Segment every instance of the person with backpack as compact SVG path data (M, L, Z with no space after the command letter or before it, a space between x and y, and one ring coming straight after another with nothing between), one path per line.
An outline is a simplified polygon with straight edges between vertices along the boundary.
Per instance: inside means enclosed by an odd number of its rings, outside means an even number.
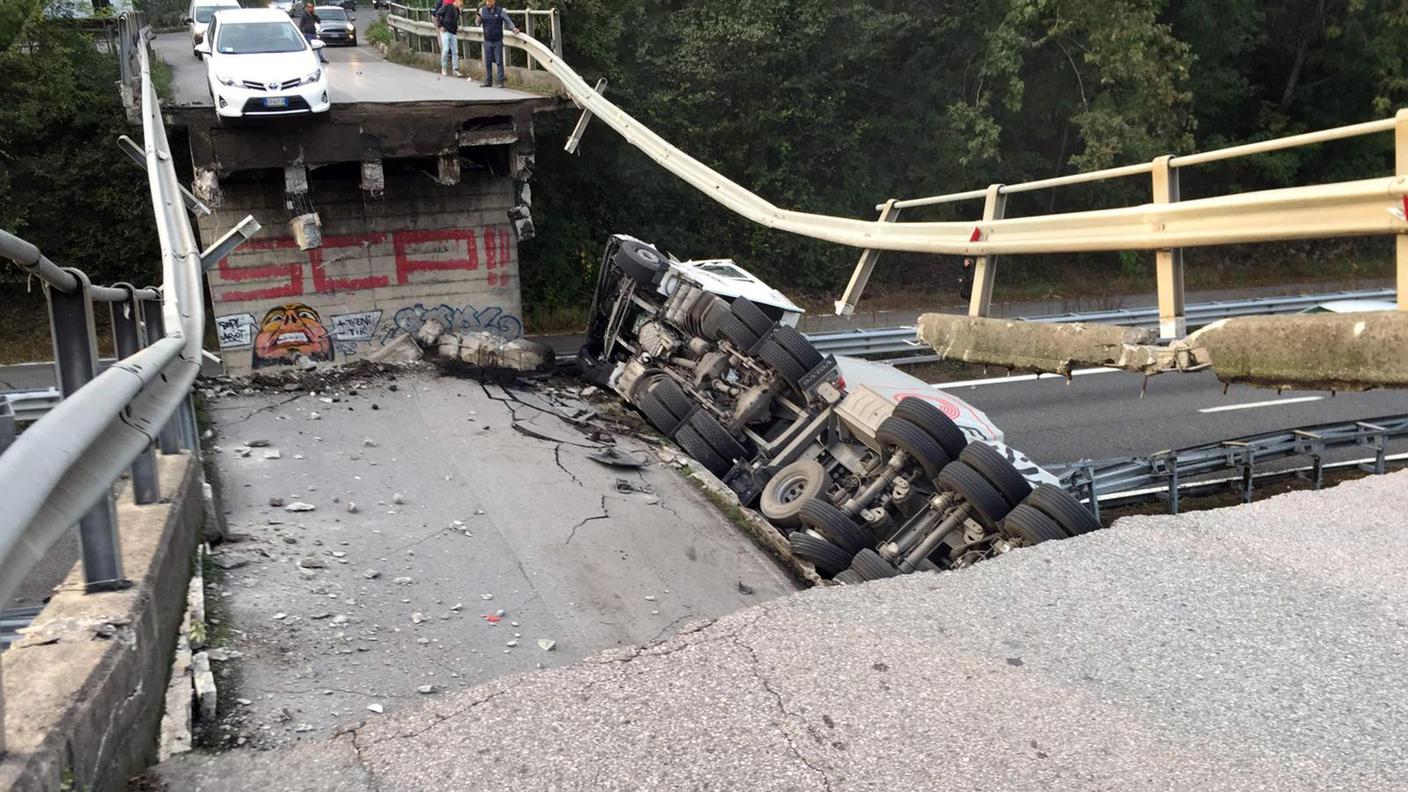
M457 35L463 0L454 0L450 2L446 2L435 11L434 16L442 45L441 68L441 76L447 76L451 73L456 77L463 76L458 68L459 62Z
M484 0L484 5L480 6L476 14L475 23L483 28L483 53L486 75L483 86L489 87L493 86L494 65L497 64L499 73L499 87L506 87L503 34L505 29L517 33L518 29L502 8L497 5L496 0Z

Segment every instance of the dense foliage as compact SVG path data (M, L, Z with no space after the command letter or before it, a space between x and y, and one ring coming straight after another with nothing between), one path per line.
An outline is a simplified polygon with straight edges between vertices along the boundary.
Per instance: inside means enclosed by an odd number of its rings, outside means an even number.
M59 264L85 269L97 283L125 279L146 283L156 279L159 253L144 174L116 149L115 139L123 133L140 137L127 122L115 84L117 76L116 56L97 50L92 39L45 15L44 3L33 0L0 0L0 227L30 240ZM0 278L12 282L19 270L6 266Z
M588 78L608 77L610 97L672 142L782 207L872 218L875 204L889 197L917 196L1039 178L1382 117L1408 100L1408 6L1394 0L877 0L559 0L563 14L568 61ZM525 303L539 306L579 299L604 236L616 230L633 233L685 255L731 255L789 287L839 289L856 252L777 233L743 222L666 174L599 124L589 132L578 158L558 149L576 116L541 123L535 193L540 237L524 246ZM1257 157L1231 167L1208 167L1185 173L1184 196L1385 173L1392 144L1381 137ZM1126 187L1049 191L1012 202L1009 213L1086 208L1147 198L1148 184L1132 179ZM931 270L933 258L909 260ZM1118 268L1118 256L1095 262Z

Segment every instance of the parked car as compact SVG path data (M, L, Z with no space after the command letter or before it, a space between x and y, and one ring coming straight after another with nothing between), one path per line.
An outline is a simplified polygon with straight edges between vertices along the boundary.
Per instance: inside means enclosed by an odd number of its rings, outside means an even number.
M343 8L335 6L317 6L314 11L320 20L318 27L318 38L329 45L355 46L357 42L357 32L354 24L355 18L350 16Z
M231 117L325 113L330 109L327 78L316 52L325 45L319 40L308 42L287 14L273 9L237 9L216 11L203 42L196 49L205 57L209 83L219 117Z
M578 356L585 377L619 394L696 461L788 535L794 554L813 563L821 574L851 583L920 570L962 567L1016 548L1096 530L1100 523L1052 475L1003 442L1003 435L980 410L890 366L821 354L795 328L803 310L731 260L679 261L637 239L619 234L608 241L589 318L588 340Z
M389 0L372 0L372 4L374 9L390 9L390 4Z
M346 11L351 12L355 12L357 9L357 5L355 0L340 0L334 4Z
M294 0L271 0L268 7L291 15L295 9Z
M225 9L236 9L240 8L239 0L193 0L184 20L188 25L192 39L193 54L198 60L202 56L196 49L203 40L209 24L218 10Z

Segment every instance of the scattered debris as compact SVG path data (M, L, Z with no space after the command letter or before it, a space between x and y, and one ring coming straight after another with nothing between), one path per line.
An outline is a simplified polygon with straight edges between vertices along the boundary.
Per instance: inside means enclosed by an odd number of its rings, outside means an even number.
M326 568L325 562L319 558L310 556L303 558L298 561L298 567L305 569L322 569Z
M384 707L379 703L374 703L366 706L367 710L377 714L384 714Z
M612 446L601 450L592 452L587 454L588 458L606 465L613 467L629 469L639 469L646 466L646 461L624 453Z
M315 505L299 501L297 501L286 506L285 510L289 512L308 512L316 509Z
M369 580L371 580L379 578L381 574L379 570L373 569L366 569L363 573L363 577Z
M254 439L252 440L246 440L244 446L251 448L261 448L271 446L271 441L264 439Z
M737 592L745 596L755 594L755 590L750 586L741 581L737 582Z
M413 578L407 576L405 577L397 577L392 581L397 585L409 585L414 582Z
M263 458L267 460L276 460L281 458L281 452L278 450L272 450L264 453Z
M269 506L277 508L285 507L285 502L284 498L278 496L274 496L269 499Z
M422 612L417 611L412 613L411 618L411 622L416 625L418 625L424 622L425 618Z
M537 644L542 651L554 651L556 645L556 641L549 639L538 639Z
M405 502L405 498L402 493L396 492L398 493L394 493L392 499L395 504L399 505L403 505Z
M425 685L417 686L417 692L421 694L430 694L434 693L435 689L433 685L427 684Z

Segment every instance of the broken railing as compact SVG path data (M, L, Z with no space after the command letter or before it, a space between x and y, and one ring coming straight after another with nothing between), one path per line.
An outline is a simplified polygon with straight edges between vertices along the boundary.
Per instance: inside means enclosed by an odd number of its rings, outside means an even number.
M439 53L440 43L433 19L431 8L390 3L387 22L397 40L405 40L414 52ZM519 30L536 40L545 41L557 58L561 59L563 51L561 17L557 8L551 9L504 9ZM511 46L505 50L505 67L544 71L544 65L525 49L523 53L524 63L514 63ZM465 24L460 27L457 39L461 42L482 42L482 32L480 28ZM472 13L467 7L464 12L466 20L472 20ZM505 33L506 42L511 43L512 34Z
M93 285L81 270L58 266L35 246L12 234L0 232L0 257L8 259L42 282L48 301L58 383L64 399L17 436L0 455L0 593L0 603L8 602L32 568L63 535L78 525L84 578L89 592L126 587L112 495L116 480L130 470L135 503L150 504L161 498L153 447L168 455L195 448L197 440L189 393L201 364L204 315L202 296L202 252L196 242L187 208L204 209L179 184L150 73L147 30L138 12L121 17L122 53L135 56L144 144L140 148L140 163L146 171L162 257L162 285L144 288ZM118 360L99 374L94 312L97 305L109 305ZM0 699L0 750L3 754L3 703ZM0 436L9 437L8 424L0 429Z
M1408 415L1401 414L1364 420L1320 425L1243 437L1176 450L1165 450L1149 456L1081 462L1053 468L1065 487L1088 504L1098 518L1101 504L1164 498L1171 515L1180 512L1180 495L1196 489L1235 489L1244 503L1251 502L1256 482L1271 476L1294 476L1307 479L1313 489L1321 489L1327 468L1346 468L1373 474L1385 474L1391 459L1387 451L1391 440L1408 436ZM1327 463L1326 456L1333 448L1363 448L1371 454L1366 458ZM1266 468L1269 461L1298 457L1310 460L1307 468ZM1216 473L1232 473L1232 478L1208 478Z

